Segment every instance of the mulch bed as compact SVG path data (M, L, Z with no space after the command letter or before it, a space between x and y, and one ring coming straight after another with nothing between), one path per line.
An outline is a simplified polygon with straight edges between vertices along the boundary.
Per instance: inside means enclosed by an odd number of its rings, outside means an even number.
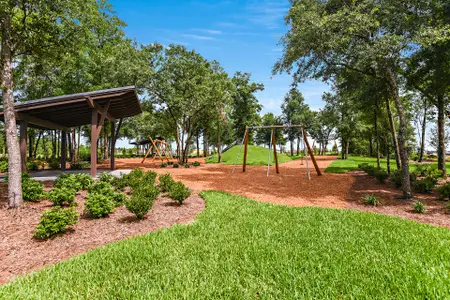
M26 203L21 209L6 209L6 185L2 183L0 195L0 246L0 284L8 281L21 274L37 270L46 265L53 264L73 256L112 242L122 240L128 237L148 233L163 228L167 228L176 223L187 224L193 221L197 213L203 210L205 206L204 201L195 193L179 205L171 199L161 196L154 204L152 209L144 220L140 221L123 206L118 208L108 217L100 219L92 219L83 214L84 206L85 191L80 192L77 196L78 205L76 209L80 214L79 222L68 232L45 241L38 241L33 238L34 228L39 222L40 214L51 207L52 203L48 201L42 201L38 203ZM46 188L50 187L52 183L46 182Z

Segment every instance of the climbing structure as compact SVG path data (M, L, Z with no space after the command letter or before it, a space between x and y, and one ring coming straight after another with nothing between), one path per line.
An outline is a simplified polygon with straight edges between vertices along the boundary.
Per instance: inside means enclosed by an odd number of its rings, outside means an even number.
M154 153L152 159L153 161L157 158L161 159L163 163L165 158L169 162L169 158L173 159L172 155L170 153L170 144L163 139L161 138L151 139L153 138L149 137L149 144L152 144L151 145L143 159L141 163L144 163L147 158L150 154L150 153Z

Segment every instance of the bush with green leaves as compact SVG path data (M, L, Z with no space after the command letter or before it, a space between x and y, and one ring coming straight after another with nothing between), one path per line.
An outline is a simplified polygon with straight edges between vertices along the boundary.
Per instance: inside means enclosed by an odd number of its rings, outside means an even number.
M91 185L94 184L94 181L91 176L87 174L80 173L78 174L73 174L73 175L78 182L82 190L88 190Z
M154 186L156 179L157 175L158 174L152 171L146 171L144 175L142 181L149 185Z
M38 239L46 239L56 234L66 232L69 226L76 224L78 221L78 215L76 211L73 207L69 208L62 208L57 206L46 211L41 215L39 224L36 226L34 237Z
M178 201L179 205L180 204L191 195L191 193L190 189L185 186L182 182L175 182L170 188L168 196L174 200Z
M376 196L371 194L366 194L365 196L364 194L363 200L364 204L373 206L377 206L379 203L379 202Z
M173 166L173 168L179 168L179 164L178 163L174 163Z
M8 171L8 162L3 160L1 161L0 162L0 172L2 172L3 173Z
M416 177L429 177L437 179L442 177L443 176L443 172L441 170L437 169L437 166L429 164L418 164L414 165L414 171L410 173L416 175Z
M418 180L415 181L412 185L414 191L418 193L431 193L433 189L436 185L437 183L437 179L430 177L426 177L426 178Z
M138 219L143 219L147 213L151 210L154 202L158 196L159 192L154 186L149 186L142 183L134 189L130 199L125 201L125 206L131 213L135 214Z
M200 166L200 162L196 161L193 163L193 166L198 167L196 166Z
M426 210L426 208L424 204L420 201L415 201L413 204L413 208L416 213L424 213Z
M187 163L183 166L186 168L190 168L190 164Z
M90 168L90 163L86 161L81 161L79 162L74 162L70 164L70 169L73 170L80 170Z
M368 168L370 165L367 163L360 163L362 164L358 164L358 168L363 171L365 171L367 167Z
M37 161L29 161L25 164L27 165L27 169L30 171L38 171L40 166L42 165Z
M378 182L383 183L389 178L389 175L387 171L382 169L377 169L375 172L375 177Z
M60 169L60 161L57 159L49 159L51 160L47 160L48 167L55 170Z
M85 203L85 207L86 211L91 217L98 218L105 217L109 215L113 211L116 206L114 202L111 197L106 196L99 193L89 193L86 199Z
M402 176L401 172L402 171L396 170L392 172L391 173L389 177L391 182L398 188L402 186ZM410 173L410 182L413 183L416 181L416 175L412 173Z
M89 187L88 191L90 194L97 193L112 198L115 192L115 191L112 185L106 182L96 182Z
M22 176L22 195L23 199L27 201L36 202L40 200L44 194L44 188L42 184L41 184L36 180L26 176Z
M115 176L111 174L106 172L103 172L98 175L98 178L101 182L105 182L111 184L112 186L116 177Z
M439 198L443 200L445 199L450 200L450 182L442 185L437 188L437 191L439 195Z
M49 201L50 201L56 206L72 206L76 205L75 199L76 195L76 191L65 187L60 187L62 188L56 188L47 193L47 197Z
M159 175L159 184L158 186L161 192L166 192L170 191L171 187L175 182L170 174Z
M82 185L81 184L74 175L75 174L62 174L57 177L57 178L55 182L55 187L58 188L66 188L78 191L82 189Z
M169 165L166 163L162 163L161 166L161 168L165 168Z

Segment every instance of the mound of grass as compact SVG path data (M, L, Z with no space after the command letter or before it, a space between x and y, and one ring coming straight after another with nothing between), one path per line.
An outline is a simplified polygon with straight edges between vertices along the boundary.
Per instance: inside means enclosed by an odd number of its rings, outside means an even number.
M247 163L249 165L267 165L268 161L269 149L264 147L258 146L250 145L248 146ZM236 158L239 152L241 145L236 145L231 148L227 151L222 154L222 163L231 165L235 164ZM285 154L278 153L278 162L283 163L288 161L295 160L300 158L300 156L289 156ZM206 159L206 163L217 163L217 155L214 155ZM242 165L243 161L244 152L244 148L243 146L237 163ZM270 153L271 157L271 165L275 165L275 161L273 155L273 148Z
M0 299L20 299L32 297L38 299L131 299L157 298L182 299L234 298L239 299L265 298L346 299L444 299L450 296L448 271L450 267L450 230L434 227L399 218L355 211L318 208L296 208L264 204L241 197L218 192L203 192L207 208L192 225L176 225L168 229L108 245L28 276L22 277L0 288Z

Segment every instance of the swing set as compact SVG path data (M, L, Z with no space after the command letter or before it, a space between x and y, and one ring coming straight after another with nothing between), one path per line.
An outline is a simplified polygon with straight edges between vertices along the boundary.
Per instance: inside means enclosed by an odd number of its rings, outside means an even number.
M232 173L233 175L235 172L236 166L243 147L244 147L243 168L243 172L246 172L247 160L248 147L249 135L249 130L254 129L271 129L271 138L269 144L268 159L267 172L267 176L269 176L270 169L271 153L273 146L273 152L275 163L276 173L279 174L279 168L277 152L276 148L275 129L280 128L300 128L302 136L303 144L303 150L306 163L307 172L309 181L311 179L309 166L308 161L308 153L310 157L318 176L320 176L323 174L319 168L308 140L306 131L302 125L273 125L271 126L254 126L246 127L243 139L242 138L241 146L236 158ZM301 163L303 166L303 157Z
M152 161L156 159L158 157L164 164L164 157L169 163L169 158L173 159L172 155L170 153L170 146L168 142L161 138L151 139L153 138L149 137L149 144L151 143L152 144L148 150L147 150L146 154L141 162L142 163L144 163L147 158L154 148L155 152L153 156L152 154Z

